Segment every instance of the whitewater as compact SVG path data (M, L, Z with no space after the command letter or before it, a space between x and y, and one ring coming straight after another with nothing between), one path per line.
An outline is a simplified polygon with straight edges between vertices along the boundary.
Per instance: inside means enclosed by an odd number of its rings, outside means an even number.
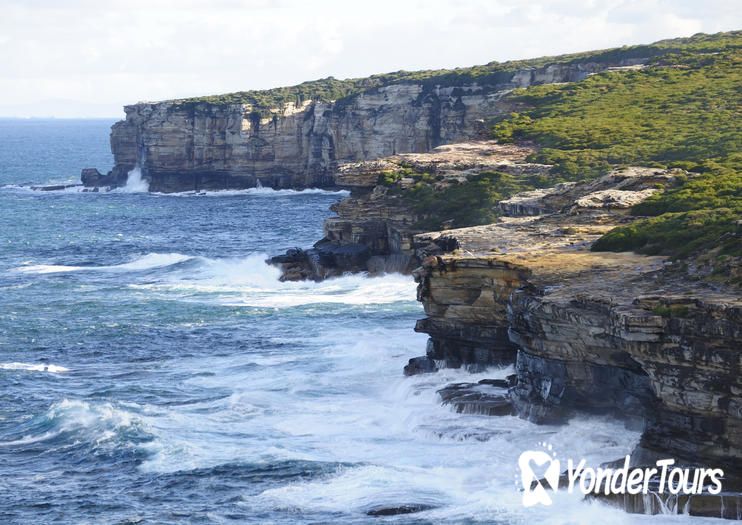
M76 183L81 165L110 166L106 121L0 121L0 151L0 523L586 523L712 523L708 520L674 515L638 516L582 499L576 494L556 494L553 507L524 508L514 482L520 453L546 440L564 457L585 458L590 466L626 455L640 434L604 417L580 417L561 427L535 425L518 418L458 414L440 403L436 390L453 382L506 377L513 368L492 369L475 375L457 369L408 378L401 371L408 359L425 353L426 338L412 329L423 314L411 277L397 274L374 277L353 274L321 282L279 282L279 270L264 263L267 257L293 247L308 247L322 236L321 225L330 205L345 193L259 189L201 194L153 195L139 173L122 191L88 193L77 190L33 191L31 185ZM422 513L376 518L366 514L374 509L406 505L425 506Z

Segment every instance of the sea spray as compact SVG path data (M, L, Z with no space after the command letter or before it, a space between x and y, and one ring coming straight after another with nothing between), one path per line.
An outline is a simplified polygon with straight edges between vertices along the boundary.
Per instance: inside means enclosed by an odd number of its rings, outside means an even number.
M131 271L140 271L170 266L195 258L192 256L176 253L151 253L135 258L130 261L115 265L97 266L86 265L74 266L52 265L38 264L40 265L28 265L11 268L10 271L32 274L38 274L61 273L85 271L105 272L116 271L122 272Z
M125 193L145 193L149 191L149 181L143 178L143 175L140 167L138 165L128 172L126 185L120 189Z

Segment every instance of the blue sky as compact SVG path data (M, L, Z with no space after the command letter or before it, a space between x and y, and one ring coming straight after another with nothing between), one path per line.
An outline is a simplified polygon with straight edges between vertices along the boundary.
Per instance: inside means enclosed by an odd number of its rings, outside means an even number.
M89 0L0 0L0 116L122 117L122 105L133 102L282 86L329 76L345 78L406 69L444 68L649 42L678 36L742 29L742 5L739 0L558 0L548 1L480 0L376 0L372 2L271 0L137 0L115 1Z

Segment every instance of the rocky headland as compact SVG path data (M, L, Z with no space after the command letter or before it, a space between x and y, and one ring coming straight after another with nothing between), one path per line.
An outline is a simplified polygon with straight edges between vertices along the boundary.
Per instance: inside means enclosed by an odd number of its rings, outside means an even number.
M414 328L429 335L427 355L410 361L405 370L408 374L434 371L445 366L481 368L491 364L514 363L515 369L509 388L468 403L466 410L489 414L494 401L503 413L512 413L539 423L559 424L577 413L611 414L644 431L639 446L632 454L637 465L652 465L656 458L672 457L684 465L724 467L727 491L711 505L708 495L686 501L690 514L737 518L742 467L742 387L740 376L742 333L742 300L738 293L717 291L669 270L672 265L660 258L627 253L611 254L589 252L585 240L595 233L574 222L560 222L556 228L571 228L573 233L553 233L557 243L545 245L545 223L538 219L507 225L475 228L440 233L459 242L458 253L427 257L414 273L427 316ZM660 512L644 498L625 498L618 503L635 512ZM472 391L458 387L459 397ZM511 410L502 407L507 399ZM506 247L509 238L517 241ZM482 386L472 385L475 392Z
M440 189L465 182L468 176L496 171L519 177L526 174L547 175L551 166L526 162L525 157L533 151L533 147L505 145L489 140L480 140L440 146L428 153L414 154L401 154L377 160L348 163L339 167L335 175L337 185L350 190L350 196L331 206L338 216L325 219L323 227L325 237L309 250L294 249L281 256L274 257L271 261L282 266L284 280L310 279L319 280L351 271L366 271L373 274L395 271L409 272L417 267L428 251L437 252L455 248L455 242L442 238L428 240L415 239L415 235L426 231L425 226L419 223L432 214L417 209L404 192L416 184L420 173L435 180L434 185ZM380 177L402 170L410 172L410 176L401 176L391 185L379 184Z
M425 314L414 329L429 335L426 354L409 359L404 374L435 373L444 366L482 371L493 366L514 366L514 374L507 379L452 384L440 391L441 402L459 412L522 417L541 424L559 424L580 413L612 415L643 434L631 458L636 466L653 465L657 458L673 457L682 465L725 469L724 493L675 498L675 508L690 514L738 519L742 516L742 263L742 178L739 174L739 66L742 32L693 37L512 67L392 74L340 82L327 78L321 86L342 87L337 96L299 95L299 85L258 100L254 93L126 106L126 120L114 124L110 139L116 167L106 175L83 169L83 184L94 188L124 185L129 171L138 166L152 191L171 192L263 186L278 188L332 187L350 190L350 195L331 206L336 215L324 220L324 237L309 249L296 248L270 259L286 280L320 280L350 272L405 272L414 275ZM631 512L655 513L668 510L668 497L606 497Z
M113 125L110 139L115 167L105 175L93 167L82 170L82 183L88 187L113 187L125 185L128 173L138 166L153 192L173 192L246 188L255 187L259 180L263 187L280 188L336 187L336 169L344 163L381 158L408 152L428 152L439 145L473 139L485 134L487 121L510 108L499 103L501 97L514 89L535 85L579 81L594 73L617 67L632 67L647 60L640 57L598 62L582 61L505 71L474 81L465 76L459 79L429 77L423 80L399 80L395 83L365 88L361 85L355 92L335 100L326 97L300 98L276 105L270 104L213 102L205 98L141 103L125 106L126 119Z
M611 414L644 433L632 456L637 465L652 464L659 457L673 457L682 464L725 468L727 492L720 498L707 494L690 497L680 506L692 514L736 518L742 474L742 381L740 377L742 337L742 298L735 290L712 286L665 257L590 251L591 244L609 230L638 220L628 213L631 207L688 175L681 170L640 167L618 168L597 179L517 193L497 204L499 219L491 224L421 233L419 223L426 218L400 190L415 184L413 177L399 177L392 186L384 185L385 175L403 167L408 174L428 173L435 185L459 184L471 175L497 171L519 177L549 173L551 166L526 162L532 147L504 145L489 140L446 145L425 154L402 154L371 162L348 163L338 170L337 179L352 195L332 206L339 216L325 220L325 237L311 250L293 250L272 260L284 269L284 279L319 279L349 271L381 272L397 263L396 270L411 271L418 283L418 297L427 313L414 329L429 335L426 355L410 359L405 374L432 373L443 367L465 367L477 372L496 365L513 365L516 373L506 382L496 380L451 385L440 392L442 402L463 413L519 416L538 423L559 424L580 413ZM612 501L633 512L660 512L663 506L651 499L637 497Z

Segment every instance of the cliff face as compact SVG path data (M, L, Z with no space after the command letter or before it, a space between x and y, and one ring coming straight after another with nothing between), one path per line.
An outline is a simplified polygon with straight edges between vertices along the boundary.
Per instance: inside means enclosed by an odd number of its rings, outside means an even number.
M627 254L595 254L578 250L555 251L539 256L535 253L470 256L445 255L427 258L415 274L427 316L415 328L430 335L426 358L413 358L405 369L407 373L431 372L442 366L464 366L480 368L482 364L513 363L516 370L508 385L490 395L472 396L482 390L482 385L454 385L441 391L442 402L449 402L451 387L459 388L466 405L453 403L457 410L488 414L496 402L500 414L515 414L538 423L560 424L577 413L612 414L643 433L639 445L631 454L634 466L651 465L659 458L673 458L680 464L724 469L724 492L719 498L705 494L684 499L681 507L691 514L739 519L737 508L742 477L742 365L740 353L742 338L742 302L738 296L720 293L687 281L663 278L659 259ZM631 512L658 513L662 510L654 499L637 497L613 498L615 503ZM502 401L509 393L510 405Z
M527 282L530 272L527 268L489 257L446 260L440 257L431 257L414 274L420 284L418 288L418 300L422 302L427 317L418 321L414 330L429 334L427 357L433 360L438 367L455 367L467 366L474 368L514 363L517 347L509 339L508 332L507 309L511 293Z
M723 467L728 476L742 476L742 384L738 343L742 340L742 302L731 297L724 298L688 289L689 294L679 294L675 291L658 294L655 286L645 283L655 294L622 296L596 283L593 292L574 293L569 288L550 291L537 287L518 289L509 302L510 337L520 349L516 363L517 383L512 392L519 412L538 421L549 420L576 409L643 416L646 423L641 443L643 448L691 462ZM682 310L682 317L665 317L656 312L659 305Z
M351 190L350 196L332 205L331 210L337 212L337 217L326 218L323 228L325 237L309 251L293 250L291 254L274 258L273 262L283 266L285 279L320 279L350 271L368 271L372 273L413 270L427 254L456 247L444 240L430 240L422 243L414 241L414 236L424 231L418 222L426 218L426 213L416 209L415 204L405 197L403 191L415 183L413 178L402 178L393 188L378 184L380 175L398 170L404 165L416 173L425 173L436 180L435 184L440 187L455 186L466 180L467 176L490 172L497 172L519 177L526 175L547 176L551 166L526 162L525 158L534 148L499 144L494 141L482 140L440 146L427 153L415 153L401 154L372 161L349 163L339 167L336 173L336 183Z
M503 93L514 88L546 83L576 81L616 64L585 63L551 66L514 72L506 81L489 85L467 84L445 87L410 83L380 87L333 102L312 101L271 109L268 116L262 117L248 104L213 104L205 102L179 102L141 103L125 107L126 119L113 125L110 137L116 167L106 176L89 169L82 180L88 186L120 185L125 182L128 171L139 165L153 192L254 187L258 179L265 186L280 188L335 186L334 170L342 163L373 159L408 152L426 152L439 145L477 137L484 128L484 121L499 113L498 100Z
M414 242L422 246L434 239L454 239L461 253L429 256L414 273L427 317L417 323L416 330L430 334L427 356L410 360L406 373L429 372L444 366L471 367L508 362L516 367L509 385L510 411L538 423L561 423L577 412L615 415L644 432L632 458L653 464L655 457L674 457L679 463L725 469L727 490L734 490L742 478L742 300L732 291L719 291L672 271L672 266L662 259L627 253L590 253L590 242L606 229L629 219L624 213L627 203L647 196L650 185L676 176L673 172L634 168L613 173L599 180L514 196L506 202L505 209L533 215L503 218L498 224L417 235ZM691 503L691 513L729 517L721 499L712 504L699 500ZM624 502L625 507L644 512L647 503Z

